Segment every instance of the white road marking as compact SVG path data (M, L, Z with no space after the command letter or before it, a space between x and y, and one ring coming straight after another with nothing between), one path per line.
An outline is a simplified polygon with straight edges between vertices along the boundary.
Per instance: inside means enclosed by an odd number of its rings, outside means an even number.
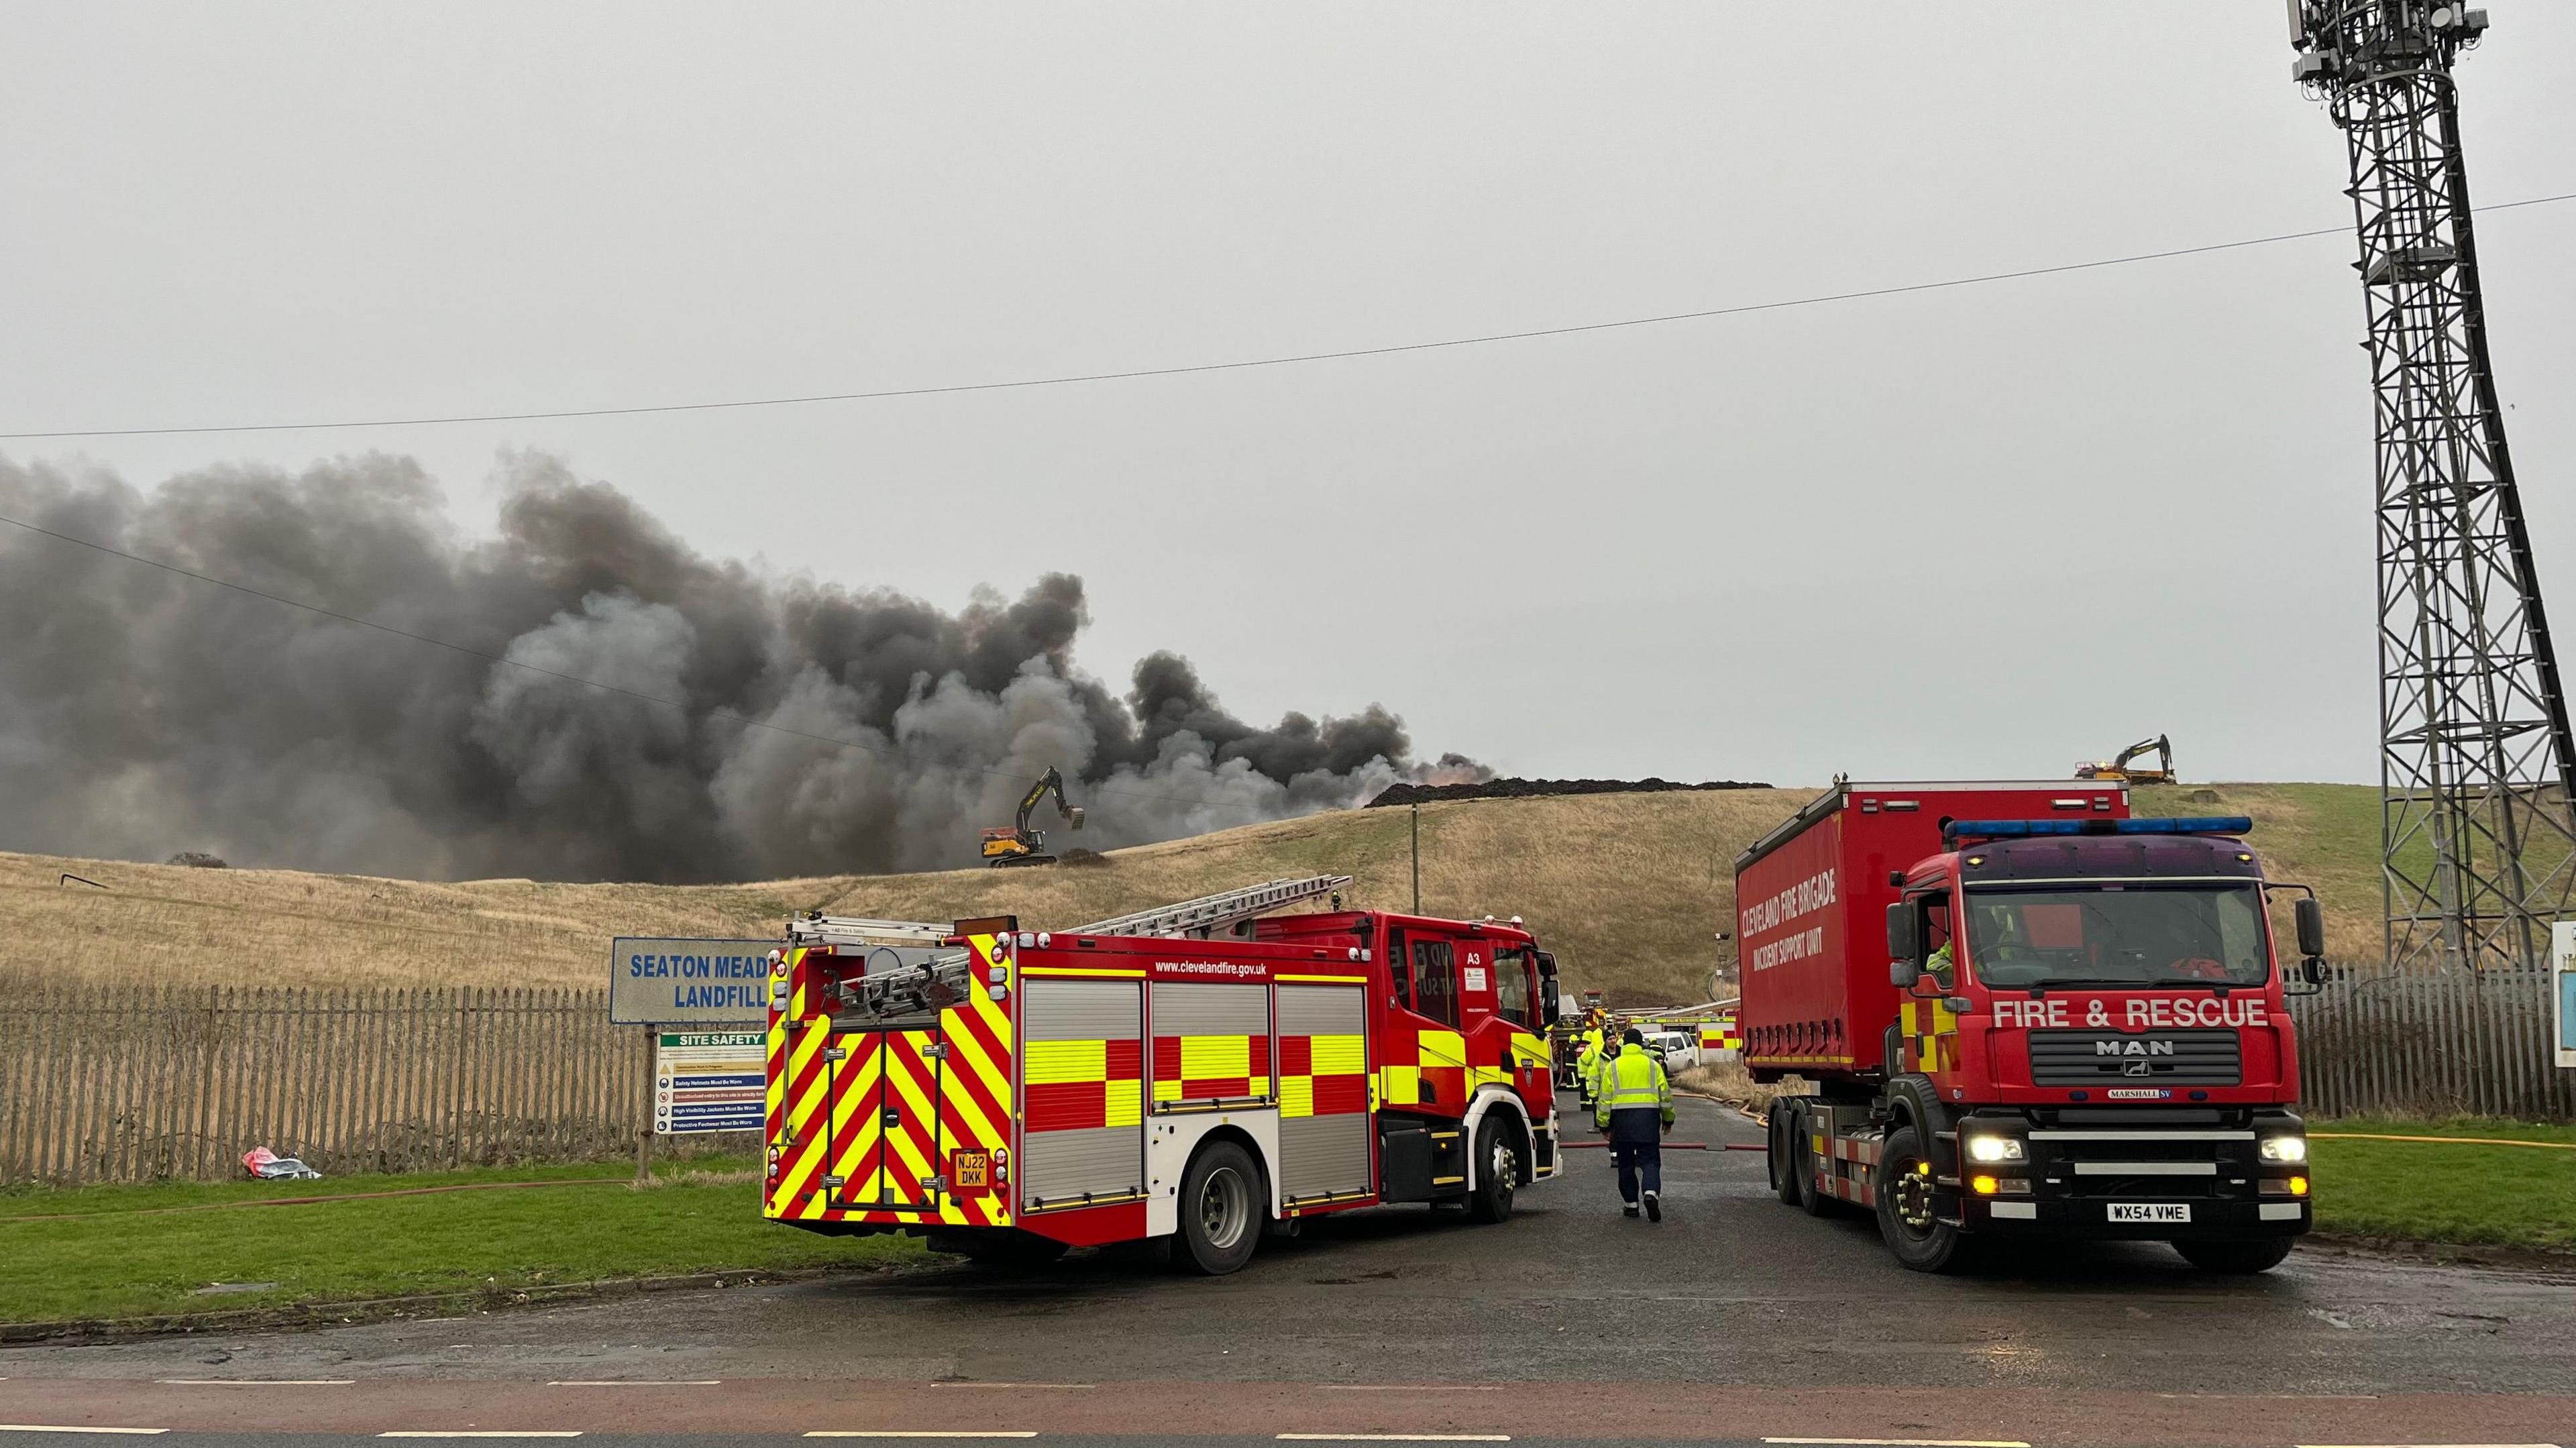
M356 1380L344 1379L286 1380L236 1379L161 1379L154 1382L165 1385L211 1385L272 1387L277 1386L325 1386L352 1385Z
M2017 1440L1943 1440L1875 1438L1790 1437L1765 1437L1764 1443L1787 1445L1863 1445L1867 1448L2031 1448L2028 1443Z
M157 1435L169 1432L167 1428L12 1424L0 1424L0 1432L134 1435Z
M722 1380L554 1380L548 1382L547 1386L584 1387L648 1387L709 1386L720 1385Z
M809 1438L922 1439L1030 1439L1040 1436L1035 1430L1000 1431L957 1430L813 1430L802 1435Z

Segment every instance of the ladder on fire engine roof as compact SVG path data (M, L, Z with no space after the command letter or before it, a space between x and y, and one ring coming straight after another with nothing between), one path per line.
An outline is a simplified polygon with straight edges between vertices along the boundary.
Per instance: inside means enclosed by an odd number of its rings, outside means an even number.
M1083 926L1065 934L1206 937L1214 932L1291 904L1332 894L1353 882L1347 874L1282 879L1187 900ZM833 916L815 912L789 919L787 933L790 946L896 946L935 947L954 934L954 925Z
M1353 878L1344 874L1311 877L1282 879L1205 896L1086 925L1064 933L1082 935L1155 936L1208 938L1215 932L1291 904L1329 895L1349 885Z
M853 917L826 916L815 912L790 918L786 929L791 946L897 946L936 947L955 930L947 924L882 920Z

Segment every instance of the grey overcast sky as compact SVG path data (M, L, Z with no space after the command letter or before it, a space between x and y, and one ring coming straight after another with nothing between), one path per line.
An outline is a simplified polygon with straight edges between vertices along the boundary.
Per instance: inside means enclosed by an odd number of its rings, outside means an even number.
M0 6L0 431L597 407L981 381L1389 344L1797 297L2349 224L2341 137L2294 88L2278 0L1925 4L1660 5ZM1461 749L1513 774L1773 778L2043 774L2164 730L2193 778L2376 778L2368 393L2348 235L2111 270L1481 348L1048 389L738 412L334 432L0 443L16 461L92 459L139 485L226 460L286 465L371 449L418 456L471 529L489 524L502 451L534 448L631 493L704 551L959 605L979 583L1015 594L1048 569L1083 575L1095 620L1078 658L1115 684L1146 650L1180 649L1238 713L1392 706L1426 752ZM2480 228L2496 358L2545 578L2575 610L2576 203L2499 213ZM2461 66L2473 191L2487 203L2576 190L2576 5L2494 0L2491 38Z

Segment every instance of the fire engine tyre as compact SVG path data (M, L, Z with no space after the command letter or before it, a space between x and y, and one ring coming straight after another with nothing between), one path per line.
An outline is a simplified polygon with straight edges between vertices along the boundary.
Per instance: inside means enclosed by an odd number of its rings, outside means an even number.
M1505 1124L1499 1111L1492 1111L1479 1124L1474 1147L1478 1181L1467 1202L1470 1220L1487 1224L1501 1224L1511 1216L1516 1183L1521 1170L1521 1146L1519 1134Z
M1232 1141L1216 1141L1199 1150L1185 1173L1179 1200L1180 1234L1178 1258L1185 1267L1207 1276L1225 1275L1241 1268L1252 1255L1260 1237L1263 1216L1261 1178L1248 1152Z
M1878 1222L1884 1241L1901 1264L1912 1270L1940 1274L1962 1264L1968 1242L1958 1227L1937 1221L1932 1176L1916 1169L1928 1159L1921 1128L1910 1124L1891 1133L1885 1140L1875 1184Z
M1766 1120L1767 1133L1766 1166L1771 1185L1780 1204L1795 1206L1800 1204L1792 1145L1794 1138L1794 1113L1787 1105L1774 1103Z
M2251 1274L2264 1272L2280 1264L2290 1253L2294 1239L2285 1237L2248 1240L2180 1240L2170 1243L2186 1261L2199 1270L2228 1274Z

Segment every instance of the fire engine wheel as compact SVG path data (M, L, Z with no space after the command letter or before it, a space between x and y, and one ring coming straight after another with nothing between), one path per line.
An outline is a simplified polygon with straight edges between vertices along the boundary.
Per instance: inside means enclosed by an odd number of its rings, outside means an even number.
M1478 1182L1467 1203L1471 1220L1494 1225L1506 1221L1512 1212L1515 1187L1521 1170L1518 1134L1507 1128L1497 1113L1489 1113L1478 1128L1474 1157L1480 1168Z
M1219 1141L1206 1146L1193 1159L1183 1181L1180 1199L1181 1255L1189 1267L1206 1275L1223 1275L1239 1269L1250 1259L1260 1236L1259 1175L1249 1154L1234 1142Z
M2280 1264L2290 1253L2294 1241L2288 1237L2250 1240L2178 1240L2171 1244L2188 1263L2204 1271L2231 1274L2250 1274L2264 1272Z
M1766 1154L1766 1164L1776 1196L1782 1204L1796 1206L1801 1204L1797 1154L1794 1148L1798 1135L1795 1112L1788 1105L1774 1105L1769 1122L1769 1148Z
M1944 1272L1959 1264L1966 1241L1957 1227L1939 1222L1935 1202L1933 1168L1919 1128L1908 1125L1890 1134L1885 1140L1876 1182L1877 1216L1883 1239L1902 1265L1917 1272Z

